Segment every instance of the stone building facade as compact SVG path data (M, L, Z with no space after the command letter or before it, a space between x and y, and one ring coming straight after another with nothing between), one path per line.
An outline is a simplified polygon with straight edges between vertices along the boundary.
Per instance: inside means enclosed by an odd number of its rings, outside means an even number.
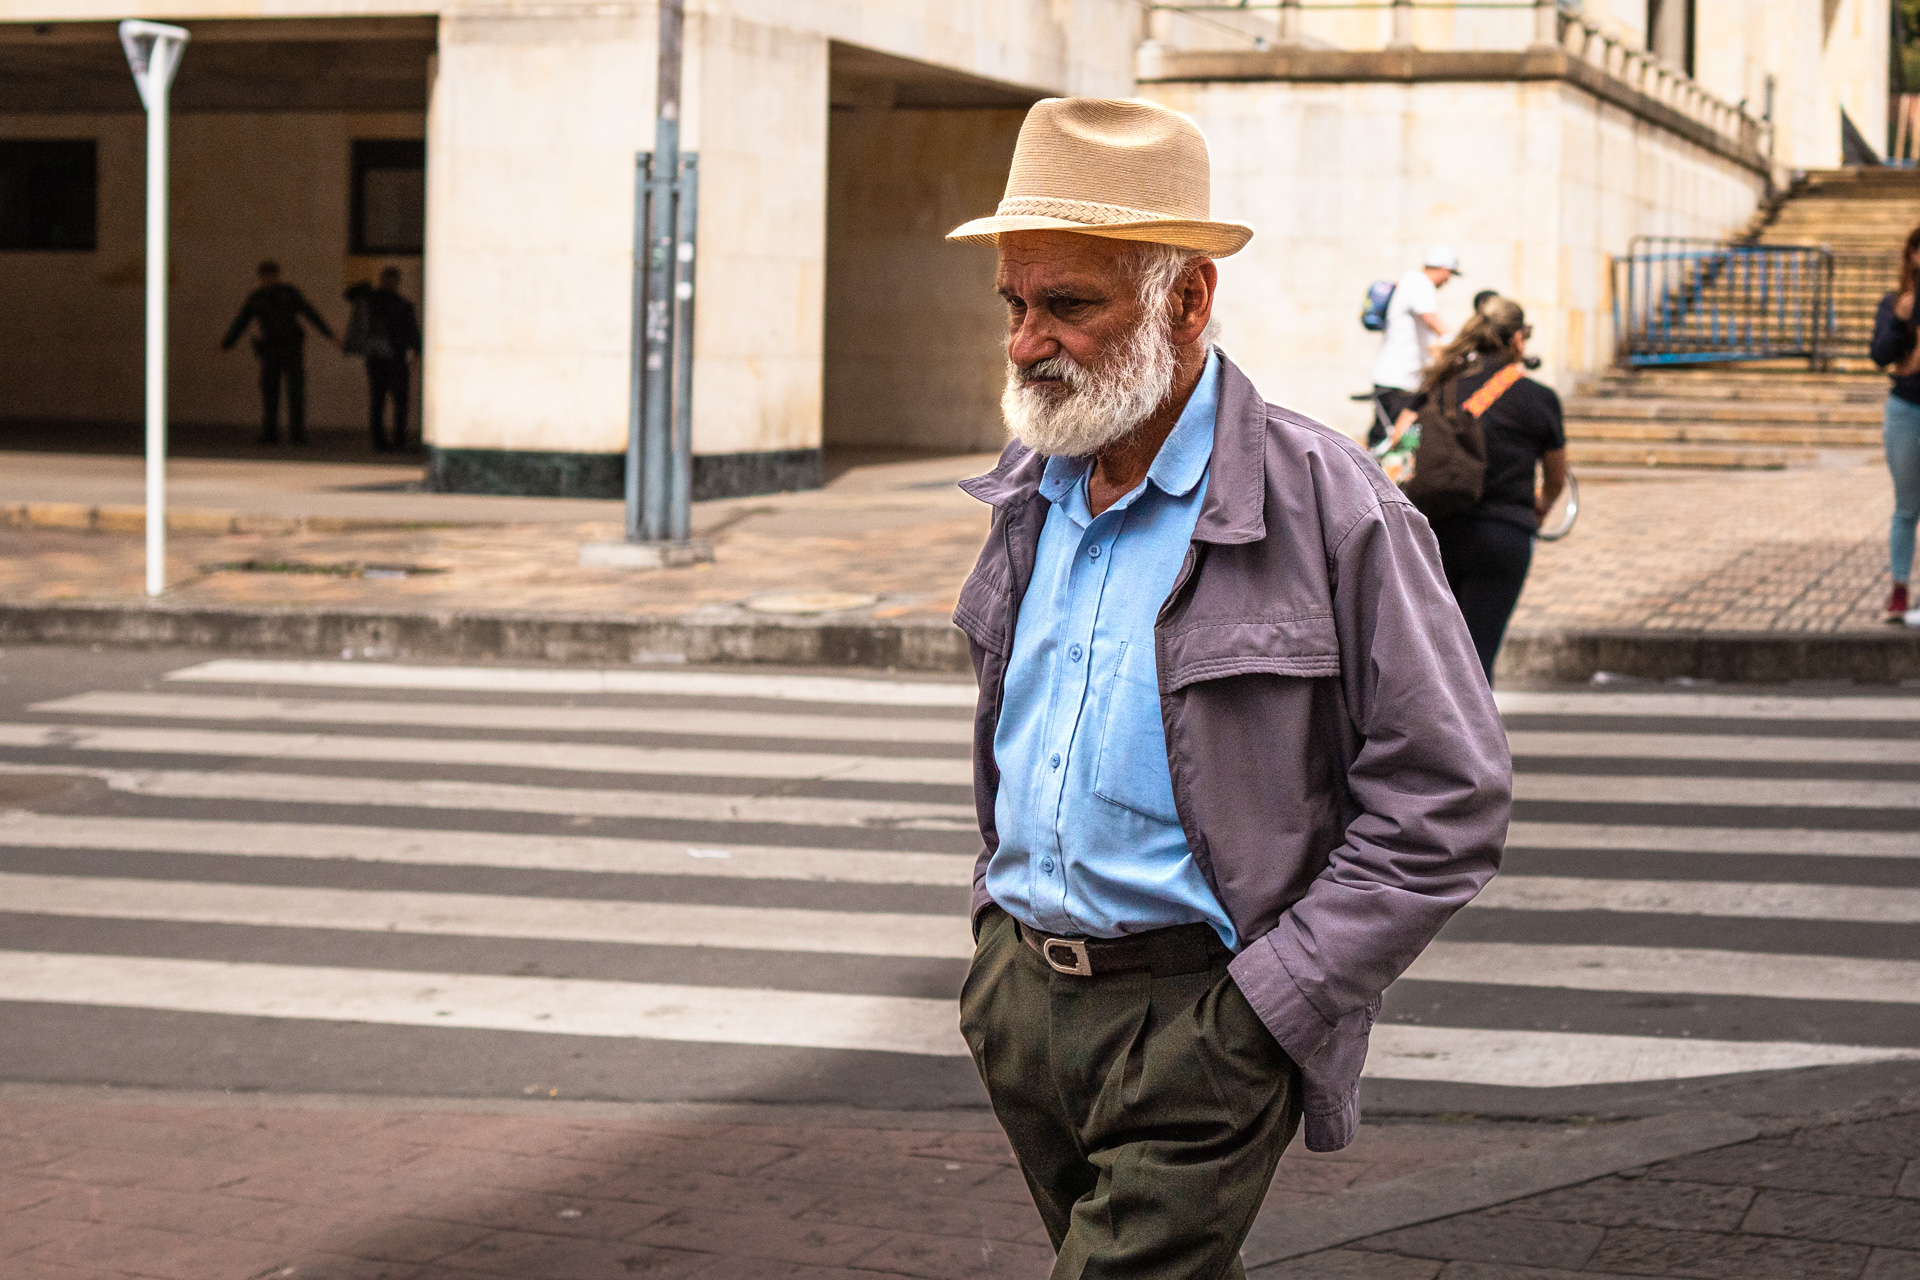
M1607 260L1638 234L1728 235L1791 170L1837 164L1841 108L1870 139L1884 132L1889 0L1589 0L1589 9L1254 3L1237 12L1116 0L688 0L683 145L700 153L699 287L693 390L697 493L711 497L818 483L824 449L971 449L997 446L1001 365L990 253L941 241L944 230L993 206L1025 105L1050 94L1147 95L1192 113L1212 139L1216 211L1260 228L1249 251L1223 264L1226 346L1276 398L1350 428L1375 341L1354 318L1368 280L1401 272L1430 240L1454 243L1472 274L1442 297L1455 314L1483 284L1518 296L1534 314L1550 375L1563 379L1611 359ZM178 421L233 423L237 441L256 414L249 362L213 349L265 256L341 323L345 286L397 262L427 325L422 394L431 475L444 487L510 492L615 493L628 416L634 153L652 143L656 14L652 3L433 0L0 0L0 169L27 143L63 144L95 166L91 240L57 246L0 237L0 424L136 420L141 400L142 120L112 25L128 15L184 23L193 31L174 97L172 412ZM356 427L365 409L357 369L317 346L307 358L315 427Z

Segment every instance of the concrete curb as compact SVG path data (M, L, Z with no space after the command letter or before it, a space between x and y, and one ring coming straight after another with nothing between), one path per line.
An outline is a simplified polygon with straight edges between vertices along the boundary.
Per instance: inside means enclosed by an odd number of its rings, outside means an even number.
M1920 679L1920 628L1886 627L1883 631L1818 634L1735 632L1706 634L1624 630L1515 632L1507 636L1496 672L1501 678L1580 682L1600 672L1660 680L1682 677L1732 683L1781 683L1797 680L1848 680L1876 685Z
M477 661L543 661L623 665L638 662L860 667L934 673L971 672L965 639L944 617L877 619L858 612L810 616L759 615L733 606L706 607L675 615L570 614L527 611L431 610L60 601L0 603L0 643L212 648L272 653ZM1534 632L1510 635L1499 666L1500 678L1579 683L1601 672L1659 680L1681 677L1735 683L1781 683L1798 680L1848 680L1875 685L1920 679L1920 628L1821 636L1744 633L1685 635L1644 631Z
M666 617L491 611L421 611L60 602L56 603L0 603L0 643L96 644L137 648L182 647L309 655L562 662L623 665L637 662L734 663L859 667L947 673L972 671L963 635L943 618L881 620L843 615L793 618L750 614L731 607Z
M502 521L446 520L410 521L381 518L326 516L275 516L217 509L171 508L165 512L168 533L183 536L215 536L237 534L351 533L455 527L472 524L498 524ZM0 504L0 528L38 529L127 534L145 533L145 507L136 505L92 505L72 503Z
M1342 1194L1326 1204L1291 1205L1258 1218L1241 1252L1249 1275L1275 1264L1391 1231L1492 1206L1631 1169L1760 1137L1760 1127L1745 1118L1722 1113L1700 1112L1650 1118L1607 1129L1562 1134L1523 1151L1497 1154L1429 1170Z

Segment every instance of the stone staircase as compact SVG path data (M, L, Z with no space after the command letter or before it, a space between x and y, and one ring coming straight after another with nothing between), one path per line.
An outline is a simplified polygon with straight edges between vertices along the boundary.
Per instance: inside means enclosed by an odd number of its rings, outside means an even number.
M1881 406L1887 381L1880 373L1812 372L1783 368L1723 366L1608 372L1583 381L1565 405L1570 461L1577 467L1609 466L1767 469L1840 463L1879 447Z
M1866 355L1874 311L1881 296L1897 282L1899 245L1920 218L1920 172L1884 168L1811 172L1759 210L1740 239L1763 244L1822 244L1835 252L1834 339L1827 369L1815 372L1802 360L1614 370L1582 379L1566 405L1570 460L1578 467L1772 468L1841 464L1860 460L1880 446L1880 408L1887 384Z

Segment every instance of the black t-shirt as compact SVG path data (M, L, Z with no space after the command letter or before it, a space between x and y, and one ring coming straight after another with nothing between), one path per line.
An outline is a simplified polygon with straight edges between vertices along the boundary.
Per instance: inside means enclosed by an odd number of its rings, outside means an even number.
M1511 522L1532 531L1539 527L1535 513L1536 467L1545 452L1566 447L1560 399L1552 389L1525 376L1514 383L1480 418L1487 447L1487 468L1482 500L1469 514ZM1475 366L1457 380L1459 403L1464 403L1505 364Z

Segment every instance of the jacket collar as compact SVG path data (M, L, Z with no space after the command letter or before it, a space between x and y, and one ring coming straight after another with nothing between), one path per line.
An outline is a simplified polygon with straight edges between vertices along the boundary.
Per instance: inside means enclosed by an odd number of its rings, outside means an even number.
M1193 535L1195 541L1224 544L1252 543L1264 539L1266 404L1247 376L1221 351L1219 392L1209 484ZM1031 500L1037 493L1048 460L1018 441L1010 442L993 471L960 483L960 489L997 509Z
M1046 457L1036 453L1015 439L1008 444L995 468L986 474L960 482L959 487L974 498L998 508L1029 499L1036 494L1045 470Z
M1194 541L1221 544L1241 544L1261 541L1266 535L1264 518L1267 403L1244 373L1222 351L1219 399L1208 489L1193 534Z

